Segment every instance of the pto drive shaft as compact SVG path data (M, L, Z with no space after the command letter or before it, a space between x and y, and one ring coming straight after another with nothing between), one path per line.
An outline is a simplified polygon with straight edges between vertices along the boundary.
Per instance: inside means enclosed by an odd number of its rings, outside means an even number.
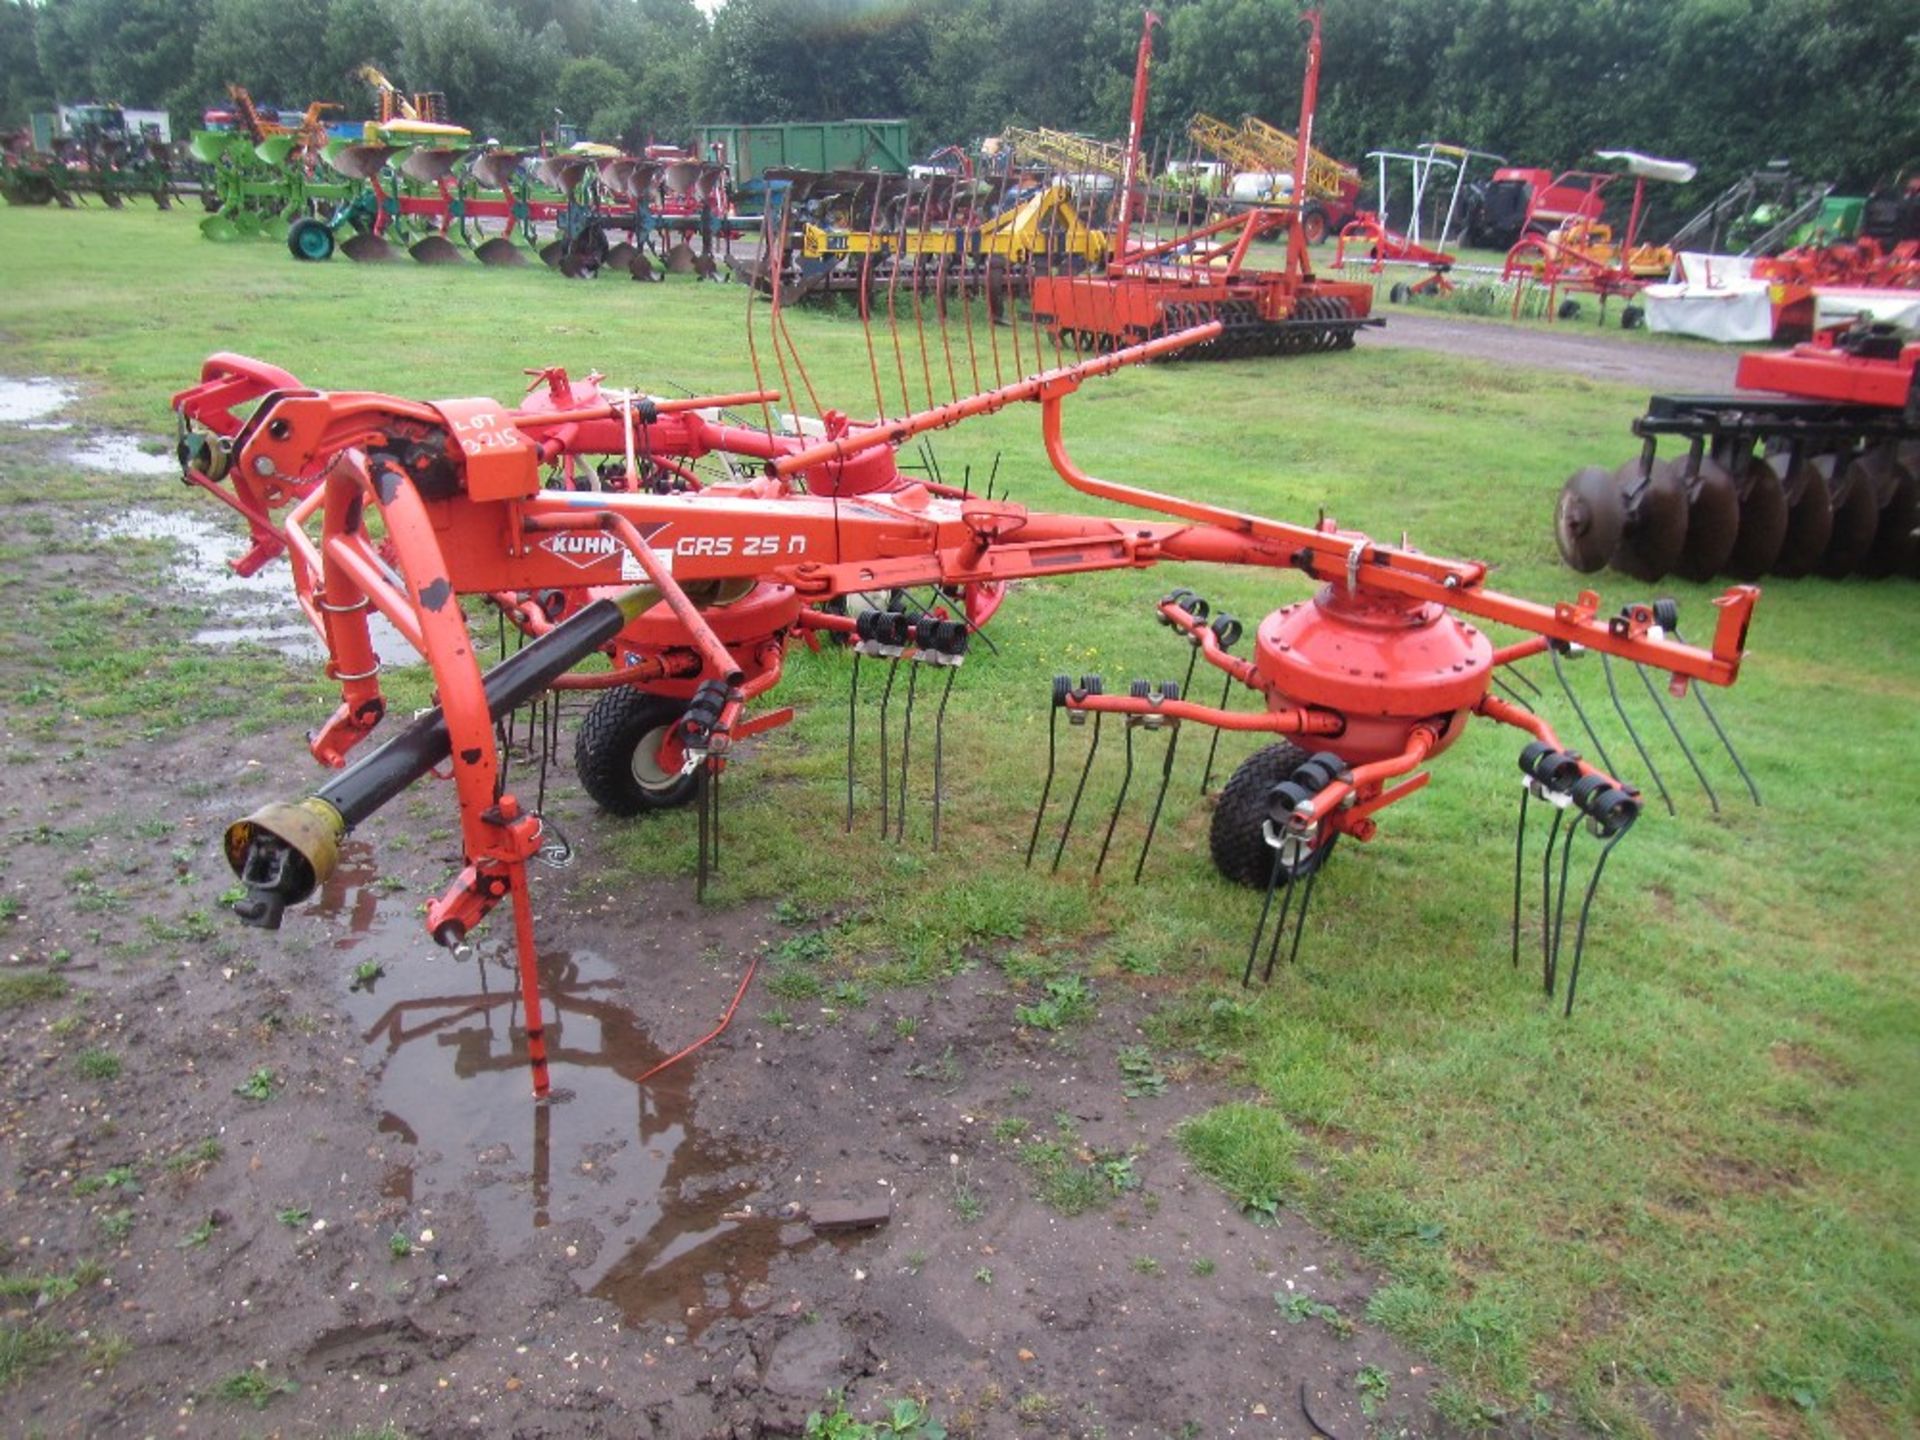
M229 826L225 838L226 858L248 893L232 909L249 926L278 929L286 906L303 902L337 865L339 843L347 833L451 755L451 739L441 707L434 707L377 750L350 767L313 794L297 803L274 802ZM488 671L482 681L489 716L497 719L550 686L555 680L611 640L633 619L660 599L658 590L640 585L613 599L598 600Z

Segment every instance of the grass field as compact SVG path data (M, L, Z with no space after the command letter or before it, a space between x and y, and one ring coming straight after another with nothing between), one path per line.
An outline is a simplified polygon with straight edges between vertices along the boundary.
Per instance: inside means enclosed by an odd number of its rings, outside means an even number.
M1437 764L1431 789L1389 814L1374 845L1344 847L1325 875L1299 963L1245 996L1236 983L1256 901L1212 875L1192 737L1144 884L1088 882L1089 826L1055 879L1019 863L1045 754L1047 680L1057 672L1179 679L1186 656L1153 621L1151 600L1183 583L1250 621L1303 588L1271 573L1171 572L1037 583L1014 595L954 694L944 849L929 853L924 803L900 847L875 840L876 803L849 838L838 830L847 656L799 656L781 693L802 715L729 776L726 898L771 893L834 915L838 963L882 983L927 984L982 957L1025 973L1152 989L1162 1004L1150 1039L1244 1096L1188 1130L1194 1160L1251 1204L1288 1203L1355 1245L1389 1275L1371 1314L1447 1366L1459 1419L1532 1414L1638 1434L1663 1399L1717 1433L1870 1436L1920 1428L1919 1002L1907 899L1920 853L1920 780L1908 754L1920 691L1920 595L1909 582L1768 585L1741 685L1719 701L1768 802L1714 816L1694 791L1675 820L1652 811L1613 860L1575 1016L1567 1022L1507 960L1517 737L1482 726ZM84 421L170 438L168 401L212 350L234 349L282 364L315 385L421 395L514 394L523 366L558 363L650 388L741 389L751 380L738 287L564 282L552 273L295 264L280 245L204 243L191 219L139 207L119 213L0 212L0 371L80 381ZM1642 393L1536 370L1476 366L1363 341L1346 356L1137 370L1087 387L1068 407L1069 443L1093 472L1296 520L1326 509L1345 525L1496 563L1501 588L1546 600L1581 588L1554 554L1549 520L1558 483L1576 465L1624 459ZM59 709L105 720L136 691L147 716L241 684L300 709L316 691L275 656L186 657L138 645L49 663ZM32 468L0 448L0 504L14 543L53 505L88 516L131 502L214 508L165 481L139 485ZM1085 507L1044 465L1035 410L1022 407L939 440L946 476L998 466L1015 499L1036 507ZM873 405L856 323L802 315L790 321L823 402L862 415ZM692 867L693 815L639 825L614 863L643 871ZM57 653L62 611L18 605L16 643ZM1710 630L1704 588L1672 585L1695 634ZM1611 601L1642 597L1630 581L1596 576Z

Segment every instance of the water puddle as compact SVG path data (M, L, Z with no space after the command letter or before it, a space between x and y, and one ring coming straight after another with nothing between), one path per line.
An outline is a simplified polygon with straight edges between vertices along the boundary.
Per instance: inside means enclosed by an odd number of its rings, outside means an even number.
M630 1323L657 1322L692 1337L722 1316L746 1317L772 1300L768 1277L776 1258L820 1243L808 1226L772 1212L757 1197L753 1154L699 1129L689 1093L695 1062L688 1059L641 1088L635 1079L665 1057L636 1014L616 1001L616 969L610 957L591 950L544 950L541 957L554 1102L534 1104L508 927L500 916L471 959L455 960L427 943L415 903L379 883L368 846L353 841L310 912L345 924L336 948L355 962L378 960L386 974L345 1001L370 1048L369 1069L377 1078L382 1132L406 1148L382 1182L385 1195L431 1206L435 1193L462 1192L478 1208L491 1250L506 1253L550 1226L583 1232L573 1278L582 1290L617 1305Z
M61 458L84 469L126 476L176 476L180 465L172 455L147 453L133 436L101 434L66 448L61 453Z
M239 533L195 513L136 508L98 526L101 538L164 541L173 547L176 557L167 579L183 593L208 600L221 618L220 624L203 628L192 637L196 643L224 649L245 643L258 644L300 661L323 661L326 650L295 601L284 559L273 562L255 577L240 577L227 562L244 552L245 540ZM382 615L369 613L375 655L390 664L417 664L415 650Z
M26 425L30 422L44 422L78 400L78 391L74 386L50 377L36 377L17 379L0 377L0 424ZM55 428L41 423L31 428Z

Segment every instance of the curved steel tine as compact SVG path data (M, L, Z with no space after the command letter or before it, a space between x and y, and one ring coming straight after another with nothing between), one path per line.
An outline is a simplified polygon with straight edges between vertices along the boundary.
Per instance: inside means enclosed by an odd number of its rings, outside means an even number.
M1276 845L1273 849L1273 858L1262 906L1250 946L1243 976L1243 988L1250 987L1253 970L1257 960L1260 944L1271 908L1273 896L1279 881L1281 869L1281 851Z
M1212 731L1207 758L1199 791L1203 795L1208 794L1212 770L1216 756L1221 731L1216 727ZM1225 710L1230 696L1232 676L1228 674L1224 679L1219 703L1216 708Z
M1125 754L1122 784L1117 794L1094 871L1097 877L1102 871L1130 784L1134 771L1134 735L1137 727L1132 716L1128 717L1124 728Z
M1694 695L1701 709L1750 793L1753 803L1757 806L1763 803L1756 784L1706 698L1703 687L1696 682L1688 686ZM1676 642L1686 643L1676 624L1671 631Z
M1548 653L1557 679L1608 773L1616 779L1621 775L1618 768L1613 764L1565 674L1559 650L1549 645Z
M884 421L887 417L877 353L874 346L872 327L872 273L878 250L877 239L879 231L880 205L880 187L877 182L872 185L868 232L869 242L862 256L856 299L869 361L870 372L875 394L877 419Z
M1520 684L1536 697L1540 696L1544 693L1539 685L1535 683L1527 673L1519 669L1518 664L1510 664L1504 667L1509 676Z
M1709 799L1712 812L1717 814L1721 811L1716 792L1687 742L1674 716L1643 666L1635 664L1634 668L1680 749Z
M896 301L900 271L904 256L907 215L906 196L902 190L897 216L891 213L886 216L888 253L890 258L887 291L887 308L889 335L895 355L897 375L900 382L904 413L912 413L914 406L908 382L904 349L900 339ZM883 192L891 187L888 179L878 182ZM882 208L890 212L894 202L890 196Z
M934 780L932 826L932 849L937 853L940 847L943 798L943 769L944 723L947 707L958 672L958 666L948 666L945 685L936 713L934 749Z
M1588 926L1590 910L1608 859L1614 847L1627 832L1622 829L1606 840L1598 856L1582 902L1576 934L1576 943L1569 974L1569 986L1563 1016L1570 1019L1574 1004Z
M789 182L788 188L783 192L780 207L779 231L783 238L783 252L781 262L771 271L771 293L769 311L769 338L780 374L782 392L789 404L796 404L796 398L782 349L782 293L785 267L784 258L785 238L792 223L795 208L794 187L803 183L798 179ZM770 415L769 430L773 429ZM807 192L802 188L802 199Z
M926 252L930 236L929 226L934 187L931 178L919 186L917 221L910 255L906 253L909 248L903 235L903 262L910 266L910 302L917 343L919 348L925 393L929 410L936 405L931 362L924 321L922 282L924 277ZM914 186L910 176L908 186L909 211L913 210Z
M1160 783L1133 875L1136 884L1140 881L1156 831L1173 772L1182 723L1177 719L1169 719L1166 723L1168 738L1163 759Z
M912 720L916 696L919 661L908 660L909 683L903 720L903 746L900 764L900 779L895 838L904 842L908 793Z
M1759 807L1763 802L1756 784L1706 698L1701 686L1697 683L1689 686L1709 723L1719 739L1749 792L1754 804Z
M888 730L888 720L890 700L899 666L898 657L889 659L889 671L883 694L879 712L881 771L881 837L886 838L890 829L889 808L891 787L889 774L890 756L890 742Z
M1294 937L1289 956L1289 966L1296 962L1318 876L1330 858L1329 854L1323 856L1320 862L1308 874L1299 914L1295 926Z
M861 656L857 648L853 656L851 677L849 688L846 783L847 799L845 826L845 833L852 833L855 805L855 775L856 729L858 687Z
M1290 873L1286 876L1286 891L1280 914L1274 923L1270 944L1262 976L1263 984L1270 983L1277 960L1279 946L1286 931L1288 917L1291 912L1294 899L1300 888L1296 876ZM1276 859L1284 852L1276 848Z
M1512 964L1515 971L1519 969L1520 927L1523 881L1524 841L1527 815L1532 791L1531 781L1523 781L1515 840L1514 891L1512 914Z
M1518 691L1505 684L1496 674L1490 677L1490 683L1512 702L1530 713L1535 713L1532 706L1520 695Z
M959 298L972 387L976 393L983 388L972 324L972 282L974 278L975 260L974 249L979 230L980 186L971 183L968 190L964 227L957 234L954 242L958 251Z
M1185 696L1191 694L1192 679L1196 669L1201 647L1189 637L1190 651L1188 669L1181 686L1180 695Z
M1554 805L1554 816L1542 857L1542 891L1543 895L1541 947L1544 976L1548 971L1551 961L1552 884L1554 847L1566 817L1565 808Z
M942 176L946 186L947 198L943 213L938 263L935 276L935 306L942 349L948 375L950 399L956 401L962 397L952 344L948 286L954 276L951 269L960 244L960 233L955 223L959 196L957 176Z
M1552 940L1546 966L1545 991L1550 996L1555 993L1563 928L1571 850L1574 840L1582 828L1576 816L1565 828L1561 846L1558 893L1552 921Z
M1611 665L1611 657L1602 651L1601 658L1603 671L1613 706L1637 751L1642 759L1670 815L1677 813L1670 795L1659 772L1626 711L1620 697ZM1647 683L1647 677L1642 667L1635 665L1643 681ZM1667 722L1673 727L1670 715ZM1661 705L1662 713L1665 714L1665 707ZM1648 681L1648 687L1651 694L1651 685Z
M1052 873L1057 873L1089 777L1100 745L1102 723L1104 712L1096 710L1093 715L1091 740L1077 785L1060 835L1051 869Z
M1037 842L1056 772L1058 722L1062 707L1056 703L1050 708L1047 768L1026 855L1026 865L1030 868L1037 846Z

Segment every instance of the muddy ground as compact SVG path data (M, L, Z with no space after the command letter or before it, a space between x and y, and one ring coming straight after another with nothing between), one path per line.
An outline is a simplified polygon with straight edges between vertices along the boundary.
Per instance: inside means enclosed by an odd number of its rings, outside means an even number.
M549 806L578 849L580 863L535 878L556 1098L531 1101L510 955L497 935L460 960L426 943L417 911L459 865L448 806L397 804L351 848L341 873L277 934L242 929L223 913L222 827L315 773L297 733L233 721L178 731L90 727L60 713L43 643L0 652L7 708L0 886L0 1044L8 1061L0 1109L1 1308L10 1324L0 1422L14 1435L411 1435L744 1437L795 1435L835 1391L863 1418L910 1396L956 1435L1345 1437L1448 1434L1432 1402L1443 1376L1363 1321L1377 1274L1291 1214L1251 1218L1189 1167L1172 1133L1182 1118L1236 1095L1232 1074L1198 1056L1161 1057L1167 1073L1123 1078L1113 1060L1162 997L1109 986L1091 1022L1052 1033L1015 1021L1025 993L990 953L937 989L781 999L756 982L727 1033L655 1079L636 1078L713 1027L755 957L800 954L826 917L696 905L688 881L649 886L640 903L593 859L612 827L566 779ZM104 593L145 593L83 517L64 514L11 578L16 598L77 581ZM189 646L203 626L189 534L173 592L143 605L143 622ZM15 428L0 430L9 457L74 438Z

